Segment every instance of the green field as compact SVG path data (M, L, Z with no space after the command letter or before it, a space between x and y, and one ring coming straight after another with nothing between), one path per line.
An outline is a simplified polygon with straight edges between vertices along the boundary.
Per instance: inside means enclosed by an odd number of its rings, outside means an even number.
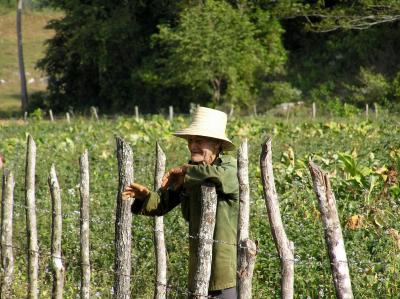
M395 298L399 295L400 241L399 233L400 191L397 175L400 164L399 117L388 117L366 121L360 118L307 120L293 118L289 122L269 116L232 118L228 133L237 145L244 137L249 139L251 198L251 238L258 240L260 249L257 259L253 282L253 298L279 298L280 282L280 264L270 231L260 179L259 160L260 146L268 134L273 136L273 154L274 172L283 220L288 236L295 243L295 298L319 298L335 298L320 214L306 163L310 157L330 174L342 225L355 298ZM86 147L89 152L91 179L90 183L92 294L95 298L111 298L113 280L114 236L115 207L118 181L117 162L115 152L115 136L121 136L132 145L134 152L135 181L153 186L155 142L159 141L167 156L167 168L186 162L188 154L184 141L171 136L171 132L186 125L189 119L177 116L172 124L161 116L149 116L144 120L136 121L132 118L122 117L97 121L76 117L69 126L63 119L53 123L48 121L31 119L28 123L9 121L0 123L0 150L6 158L6 166L15 173L14 254L16 258L14 290L15 298L25 297L26 269L26 243L24 197L24 178L26 139L28 133L34 137L37 147L36 191L40 250L40 291L43 298L48 298L51 291L50 250L51 205L47 182L51 164L55 163L62 191L63 209L63 252L66 271L65 298L76 298L79 291L80 280L79 257L79 157ZM152 219L135 215L133 222L133 249L131 289L136 298L152 298L154 278L154 256L152 236ZM167 298L185 298L178 289L186 286L186 263L188 255L187 228L178 208L164 216L168 257L168 280L173 287ZM351 216L360 219L358 224L351 220Z
M6 82L0 85L0 116L5 116L18 113L20 109L20 91L16 29L16 16L15 11L0 9L0 78ZM22 31L26 75L27 81L32 80L28 85L28 93L46 89L46 84L42 79L46 76L35 68L37 61L43 57L45 47L44 42L53 35L52 31L43 29L49 20L62 17L62 13L51 11L28 11L24 13L22 20Z

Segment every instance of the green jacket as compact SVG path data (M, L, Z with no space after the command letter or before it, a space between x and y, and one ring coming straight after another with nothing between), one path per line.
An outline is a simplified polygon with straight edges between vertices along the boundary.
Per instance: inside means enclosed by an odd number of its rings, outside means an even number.
M135 200L131 211L136 214L159 216L166 213L180 203L183 216L189 223L189 290L193 290L193 279L197 263L197 250L198 240L196 237L199 231L201 204L201 185L205 182L210 182L215 184L217 193L217 208L214 235L213 254L211 274L209 290L219 290L236 286L236 278L237 246L236 248L238 215L239 205L239 190L237 176L237 162L232 156L220 156L213 165L190 165L187 170L182 189L178 192L170 190L156 192L152 192L146 200L142 201Z

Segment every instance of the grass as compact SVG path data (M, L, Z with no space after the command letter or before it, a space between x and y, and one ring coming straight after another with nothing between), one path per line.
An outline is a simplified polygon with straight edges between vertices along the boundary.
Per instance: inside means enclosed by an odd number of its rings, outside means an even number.
M20 112L20 89L17 45L16 28L16 12L3 9L0 12L0 79L5 80L5 83L0 83L0 116L14 115ZM44 41L52 37L53 33L52 31L44 29L49 20L59 18L63 15L61 12L45 10L43 11L25 11L22 20L22 30L24 58L27 81L34 79L34 82L28 84L28 93L44 90L47 87L43 79L45 75L35 68L37 61L43 57L45 48Z

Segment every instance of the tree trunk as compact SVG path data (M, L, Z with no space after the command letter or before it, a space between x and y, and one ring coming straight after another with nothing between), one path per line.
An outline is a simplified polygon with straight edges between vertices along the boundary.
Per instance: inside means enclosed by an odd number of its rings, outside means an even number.
M0 298L12 298L12 285L14 266L13 247L12 249L13 244L12 240L13 236L13 215L14 193L14 188L15 184L14 179L12 172L5 170L3 175L2 186L2 198L1 221L1 266L2 272L1 289Z
M336 291L336 297L340 299L352 299L353 296L349 271L343 237L339 218L336 206L335 198L331 188L329 179L327 174L323 173L320 168L313 163L309 161L309 168L313 181L314 190L317 196L325 233L325 238L328 248L334 284Z
M251 298L252 294L252 278L257 251L257 247L253 240L249 240L249 223L250 201L250 196L248 172L248 156L247 139L242 142L242 143L238 150L238 156L237 160L238 168L239 194L240 202L240 206L238 224L239 229L238 232L238 253L237 278L238 298L245 299Z
M90 232L89 219L89 179L90 181L89 173L89 169L88 152L86 149L79 159L80 167L81 180L80 185L80 200L81 198L80 207L80 233L81 269L81 292L80 299L90 299L90 257L89 236Z
M28 299L37 299L39 294L38 285L39 257L39 250L37 232L36 206L35 197L35 177L36 155L36 146L32 136L28 134L27 143L26 163L25 176L26 219L28 243Z
M212 251L213 245L213 240L217 202L217 194L213 185L202 185L201 189L202 195L202 205L199 232L198 239L199 237L198 254L198 263L195 275L194 276L194 284L195 288L193 291L193 299L203 299L208 297L208 289L211 272Z
M17 36L18 50L18 56L19 68L20 80L21 102L21 106L22 112L26 111L28 107L28 97L26 79L25 73L25 69L23 53L22 28L21 24L22 20L22 16L23 0L18 0L17 6L16 23Z
M157 215L154 219L154 239L155 243L156 263L156 282L154 298L157 299L165 299L167 294L166 292L167 290L167 256L164 233L163 216L157 217ZM156 145L156 162L155 169L154 186L154 190L157 191L161 187L161 183L165 170L166 158L164 153L158 143Z
M282 221L280 212L278 199L275 186L272 163L272 140L269 136L262 147L260 159L260 164L264 194L269 220L271 227L272 233L281 262L281 271L282 275L281 286L281 298L288 299L293 298L294 294L294 244L287 237Z
M48 182L50 190L52 202L52 220L51 243L51 248L52 266L53 278L52 299L63 299L63 293L64 279L65 269L62 262L62 251L61 247L62 239L62 214L61 193L58 181L54 164L51 167L50 176L49 174Z
M221 97L220 91L221 79L217 78L215 78L211 80L211 82L213 89L213 94L212 98L214 103L219 103L220 101L220 95Z
M133 168L133 156L131 147L126 142L120 138L117 138L117 153L119 176L119 184L117 198L117 202L115 226L115 270L114 293L114 299L129 299L130 297L131 254L131 239L132 235L131 230L132 215L131 210L133 199L122 200L122 194L123 190L134 181Z

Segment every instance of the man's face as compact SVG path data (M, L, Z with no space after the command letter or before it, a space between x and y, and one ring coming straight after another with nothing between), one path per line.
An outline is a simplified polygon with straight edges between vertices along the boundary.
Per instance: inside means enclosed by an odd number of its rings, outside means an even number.
M220 149L220 142L216 140L210 138L199 136L188 136L188 148L191 154L191 160L194 162L199 163L212 164L219 153Z

